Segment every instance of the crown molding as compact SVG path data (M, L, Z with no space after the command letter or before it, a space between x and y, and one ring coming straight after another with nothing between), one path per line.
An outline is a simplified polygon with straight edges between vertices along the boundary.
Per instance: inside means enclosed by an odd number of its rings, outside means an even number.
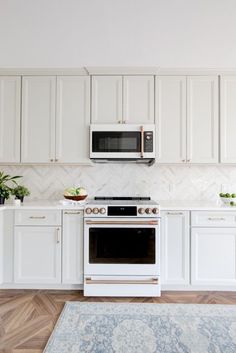
M0 75L25 75L23 76L32 75L60 75L66 75L70 76L71 75L76 75L81 76L88 75L86 68L0 68Z
M158 67L108 67L103 66L105 67L99 66L101 67L86 67L86 69L89 75L157 75L158 73Z

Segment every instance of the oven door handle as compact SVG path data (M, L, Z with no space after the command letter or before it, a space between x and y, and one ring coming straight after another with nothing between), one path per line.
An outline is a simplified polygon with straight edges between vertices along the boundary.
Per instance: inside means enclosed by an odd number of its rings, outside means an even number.
M86 220L85 223L88 225L158 225L158 220L142 221L122 221L116 220L118 221L112 221L98 220L94 221L90 220Z
M141 158L145 157L144 156L144 128L142 125L140 129L141 131Z
M143 284L158 285L159 283L158 278L155 278L143 280L114 280L106 279L108 280L103 279L99 280L94 280L89 277L87 278L85 278L85 283L88 284Z

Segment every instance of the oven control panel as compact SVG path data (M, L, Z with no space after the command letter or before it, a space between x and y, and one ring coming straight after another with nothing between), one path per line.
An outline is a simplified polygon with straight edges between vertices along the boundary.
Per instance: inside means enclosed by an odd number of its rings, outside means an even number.
M158 205L145 205L145 204L140 206L134 205L125 206L121 205L94 205L90 204L92 205L87 205L85 209L85 217L135 217L139 218L146 217L144 218L151 217L160 217L159 212L160 214L160 211Z

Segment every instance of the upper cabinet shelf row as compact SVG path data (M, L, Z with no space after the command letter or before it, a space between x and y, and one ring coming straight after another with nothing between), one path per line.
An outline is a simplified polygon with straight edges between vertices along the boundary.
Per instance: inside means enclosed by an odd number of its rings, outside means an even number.
M41 163L89 163L89 146L88 142L90 118L90 80L87 76L27 76L22 78L22 89L21 87L21 77L0 76L0 163L28 163L32 164Z
M31 164L44 163L54 164L59 163L89 163L89 124L145 124L156 123L157 143L157 153L156 160L160 163L236 163L236 76L230 75L216 76L218 75L207 75L182 76L174 75L163 76L143 75L127 75L61 76L0 76L0 163L27 163Z

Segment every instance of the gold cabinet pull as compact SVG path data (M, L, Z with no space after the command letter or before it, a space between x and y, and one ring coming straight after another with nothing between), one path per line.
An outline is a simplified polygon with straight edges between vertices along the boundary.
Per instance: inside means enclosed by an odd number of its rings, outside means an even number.
M213 221L223 221L226 219L222 217L208 217L208 220Z
M58 245L60 242L60 228L57 228L56 231L56 241Z
M33 219L46 219L46 216L31 216L28 218Z
M144 156L144 128L142 125L140 129L141 131L141 158L145 157Z
M69 215L78 215L82 213L83 212L77 211L65 211L64 214Z
M86 220L86 224L91 225L126 225L158 225L158 220L148 221L113 221L99 221Z

